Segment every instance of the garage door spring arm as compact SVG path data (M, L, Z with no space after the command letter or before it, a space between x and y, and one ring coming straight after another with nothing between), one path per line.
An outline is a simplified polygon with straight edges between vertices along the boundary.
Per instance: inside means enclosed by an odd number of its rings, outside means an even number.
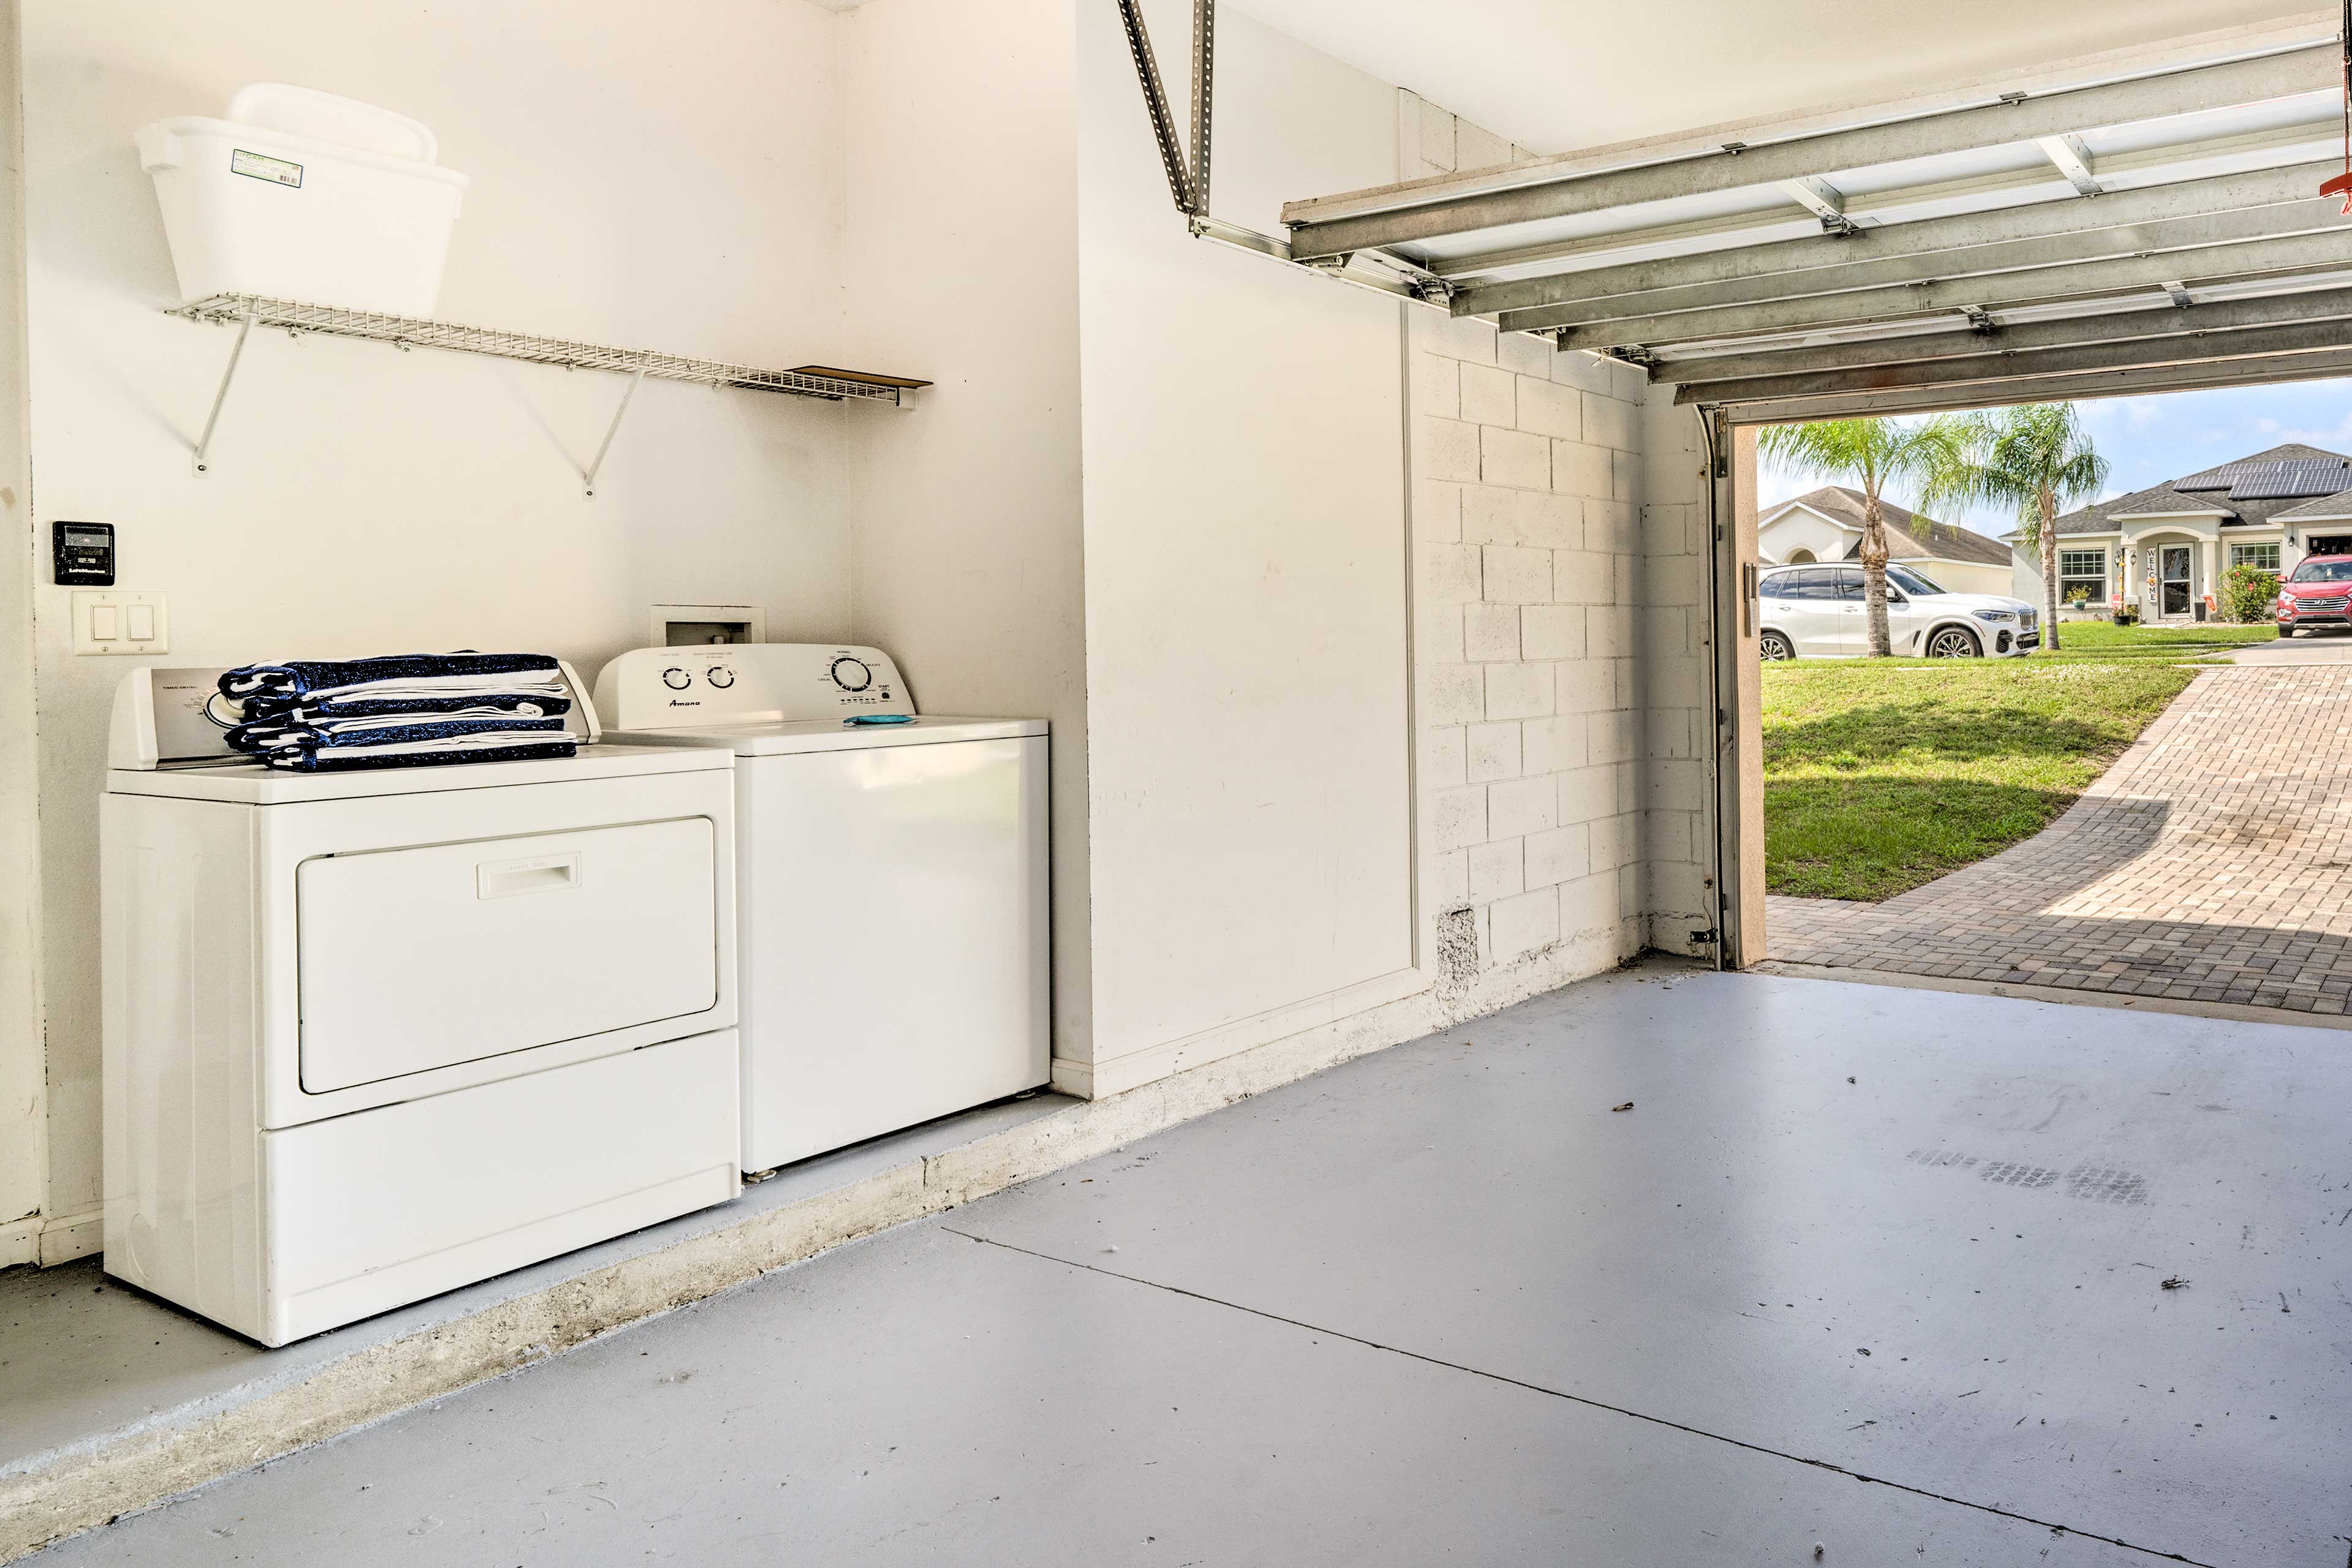
M1183 143L1176 128L1138 0L1119 0L1118 5L1175 206L1190 218L1205 218L1209 201L1215 0L1194 0L1192 68L1192 156L1189 165Z

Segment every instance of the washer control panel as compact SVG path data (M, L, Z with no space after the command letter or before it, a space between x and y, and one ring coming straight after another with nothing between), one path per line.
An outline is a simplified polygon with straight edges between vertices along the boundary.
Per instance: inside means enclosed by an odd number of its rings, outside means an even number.
M595 681L595 706L605 727L621 730L805 721L865 714L913 715L917 710L892 659L878 648L846 645L755 643L632 650L608 664Z

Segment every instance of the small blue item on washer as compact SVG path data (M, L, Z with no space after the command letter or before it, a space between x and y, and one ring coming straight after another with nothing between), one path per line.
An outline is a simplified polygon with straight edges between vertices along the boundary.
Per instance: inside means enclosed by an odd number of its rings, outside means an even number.
M892 725L913 722L914 715L869 713L853 715L844 720L844 724L853 726Z

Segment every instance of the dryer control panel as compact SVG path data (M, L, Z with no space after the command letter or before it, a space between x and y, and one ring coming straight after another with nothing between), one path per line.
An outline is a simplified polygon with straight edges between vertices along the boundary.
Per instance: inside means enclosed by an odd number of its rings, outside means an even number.
M609 729L634 731L845 719L861 714L915 715L917 709L890 657L875 647L849 645L757 643L705 647L642 648L625 653L604 668L595 681L594 700L600 720Z

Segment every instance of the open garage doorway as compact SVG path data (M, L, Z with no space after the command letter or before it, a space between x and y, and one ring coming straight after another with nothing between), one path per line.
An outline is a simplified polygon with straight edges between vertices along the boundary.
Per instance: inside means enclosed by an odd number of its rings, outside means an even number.
M1990 878L2038 845L2046 860L1983 892L1965 922L1938 908L1843 961L1843 967L2209 1004L2336 1011L2335 933L2313 878L2352 864L2324 804L2281 812L2273 802L2346 795L2321 747L2256 743L2309 729L2302 700L2261 689L2329 684L2332 669L2221 668L2262 611L2231 604L2232 577L2296 572L2298 557L2352 542L2346 435L2284 431L2129 475L2135 493L2069 496L2066 510L2107 505L2106 527L2073 531L2020 582L2010 542L1903 504L1892 625L1854 593L1861 505L1827 472L1810 492L1759 496L1756 436L1769 427L2330 381L2352 374L2352 219L2321 184L2344 173L2347 38L2332 13L2204 35L1903 100L1788 115L1287 204L1280 255L1580 353L1643 367L1656 398L1703 422L1714 566L1706 616L1714 747L1660 713L1656 735L1712 756L1715 926L1690 934L1735 969L1790 956L1768 912L1777 859L1764 803L1769 749L1801 732L1819 752L1817 865L1830 864L1863 786L1838 754L1902 750L1902 717L1970 662L1975 682L2031 688L2032 701L1982 700L1949 753L2028 748L2014 778L1985 777L1984 756L1945 755L1956 776L1912 826L1947 847L1904 875L1793 889L1838 900L1865 926L1942 876ZM1783 715L1767 738L1765 652L1794 666L1781 684L1864 679L1801 667L1843 658L1904 668L1844 715ZM2282 852L2311 868L2272 895ZM2204 765L2204 784L2133 769ZM2116 864L2147 871L2145 886L2117 885Z
M1835 470L1851 420L1738 427L1730 476L1741 632L1752 631L1756 749L1736 769L1756 808L1726 818L1762 833L1762 940L1742 956L1769 969L2311 1019L2342 1016L2352 1001L2352 913L2337 894L2352 852L2352 381L2324 380L2035 405L2034 419L2072 418L2085 489L2052 507L2050 549L2014 510L1952 496L1952 477L1924 462L1894 478ZM1917 441L1932 428L1981 438L2027 416L2002 406L1893 416L1880 439ZM1864 517L1875 509L1885 540L1885 649L1870 644Z

